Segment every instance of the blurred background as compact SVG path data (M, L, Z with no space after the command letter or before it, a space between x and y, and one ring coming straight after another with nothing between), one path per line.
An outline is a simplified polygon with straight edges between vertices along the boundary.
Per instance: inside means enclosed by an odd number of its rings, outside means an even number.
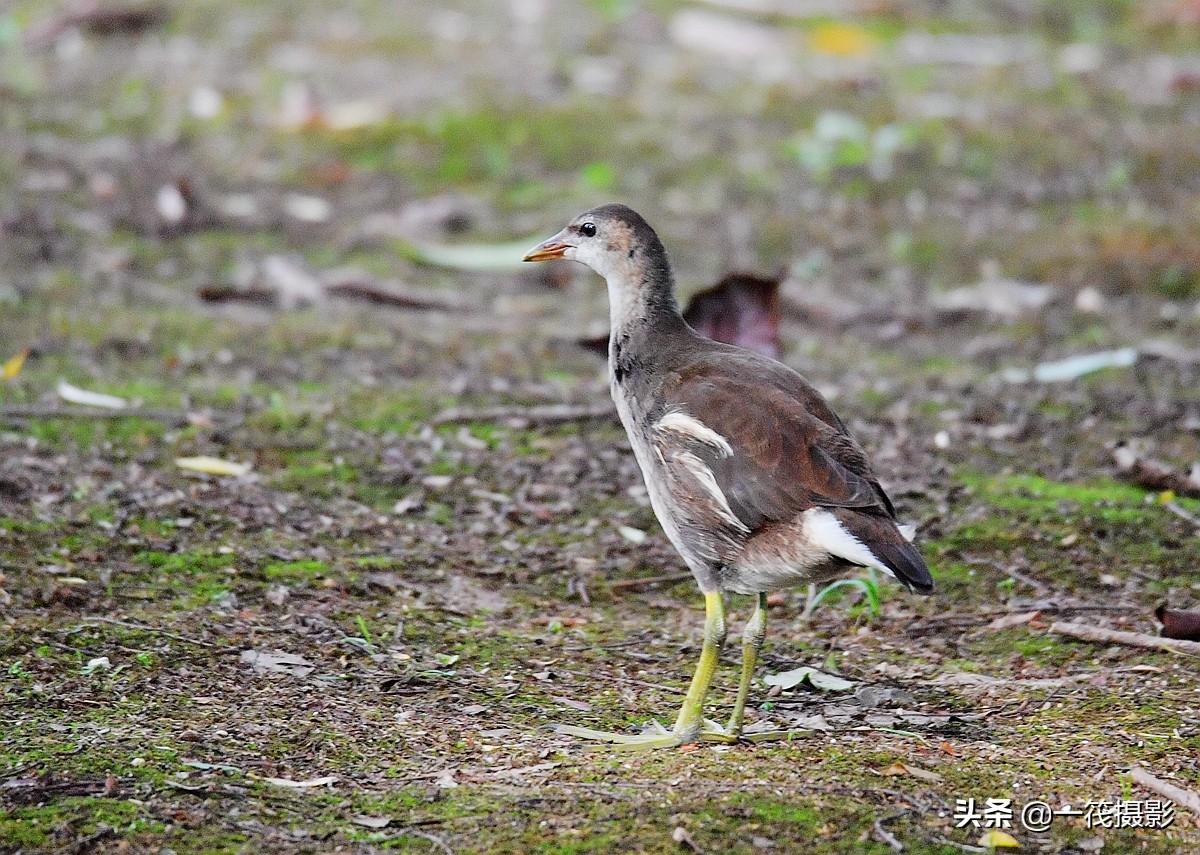
M1193 676L1166 657L1046 635L1037 614L1155 633L1158 603L1187 609L1200 582L1200 4L1190 0L503 0L503 2L0 1L0 631L18 722L0 741L11 769L59 750L49 723L67 718L96 737L84 761L52 769L116 774L146 804L166 796L153 770L191 775L196 786L218 787L224 769L258 762L279 779L386 767L388 779L359 780L354 812L424 816L413 782L436 768L447 842L468 845L474 782L570 749L534 728L560 718L588 726L629 727L675 705L699 622L694 587L656 525L620 428L611 420L603 362L608 308L602 282L579 265L522 265L518 259L579 211L618 199L658 229L675 265L684 301L733 273L766 277L716 296L704 314L714 327L747 334L806 374L835 404L874 459L903 516L916 522L942 594L917 602L885 587L881 606L863 589L816 607L804 590L774 598L765 667L785 671L799 662L866 679L885 676L947 716L1008 708L967 678L931 689L929 680L983 671L1018 695L1009 719L997 711L988 724L894 721L933 742L877 734L855 743L862 716L830 724L852 763L810 745L748 755L737 786L818 780L858 794L796 814L764 790L708 838L689 818L729 790L704 791L640 817L628 798L567 789L625 817L611 846L677 851L671 829L686 826L700 845L733 841L744 820L760 823L762 839L835 841L842 826L871 836L886 798L864 773L893 761L936 768L942 782L897 776L929 808L900 821L910 843L954 834L944 804L1023 791L1083 799L1120 792L1091 741L1126 762L1196 781ZM135 627L171 627L209 645L288 650L305 664L213 654ZM209 766L129 765L139 745L172 745ZM491 828L511 851L539 851L552 832ZM706 760L636 761L648 785ZM144 808L104 798L110 824L157 822ZM297 824L348 833L334 799ZM1083 687L1070 676L1098 667L1150 669ZM776 704L777 724L817 714L810 697ZM95 709L52 709L45 693L94 699ZM488 801L487 810L529 818L548 807ZM196 820L217 835L240 833L227 816ZM570 763L552 774L565 787L589 774ZM67 846L51 816L37 845ZM118 697L140 725L104 718Z

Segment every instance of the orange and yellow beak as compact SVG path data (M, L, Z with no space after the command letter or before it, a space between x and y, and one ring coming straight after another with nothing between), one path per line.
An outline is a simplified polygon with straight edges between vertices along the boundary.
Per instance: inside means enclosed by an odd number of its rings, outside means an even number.
M560 233L536 246L524 256L523 261L529 262L536 261L544 261L564 258L564 252L571 246L564 242Z

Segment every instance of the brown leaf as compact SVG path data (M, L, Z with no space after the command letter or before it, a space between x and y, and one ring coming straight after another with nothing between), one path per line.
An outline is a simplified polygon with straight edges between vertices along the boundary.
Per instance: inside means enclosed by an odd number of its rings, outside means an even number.
M1155 614L1157 618L1163 625L1162 635L1167 638L1200 641L1200 610L1187 610L1169 609L1164 605L1160 605L1156 610Z
M1121 474L1128 480L1144 488L1157 491L1170 491L1178 495L1200 499L1200 478L1185 473L1163 462L1149 458L1140 456L1136 450L1127 445L1117 445L1113 452L1114 459Z
M768 278L751 274L736 273L728 275L716 285L693 296L684 310L683 317L696 331L713 340L743 347L777 359L781 353L779 338L779 278ZM608 354L609 334L576 339L578 346L603 356Z
M728 275L712 288L694 295L684 311L684 318L694 329L713 340L746 348L777 359L781 353L779 338L779 306L778 291L780 279L763 277L752 274L734 273Z
M25 37L26 44L39 45L50 43L71 27L76 27L101 36L124 34L136 35L164 24L169 16L167 7L160 3L106 3L99 0L78 0L58 19L38 24L30 28Z

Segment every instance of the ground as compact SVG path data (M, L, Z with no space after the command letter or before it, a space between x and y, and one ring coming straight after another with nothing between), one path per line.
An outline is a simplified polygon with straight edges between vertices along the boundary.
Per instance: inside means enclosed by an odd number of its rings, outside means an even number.
M979 852L983 828L954 827L958 800L1067 805L1157 798L1128 778L1134 764L1185 789L1200 789L1200 678L1188 656L1073 640L1048 630L1061 620L1156 634L1154 606L1193 607L1200 581L1199 503L1125 482L1111 455L1119 441L1181 469L1200 458L1196 341L1200 340L1200 85L1195 8L1173 3L858 4L846 20L805 14L809 3L626 2L171 4L140 20L77 6L16 0L0 16L0 363L31 350L0 388L0 852L868 852ZM575 342L606 329L605 292L583 268L507 263L580 210L614 198L632 203L661 231L687 297L732 269L788 272L781 291L783 359L823 389L867 449L934 571L939 592L922 599L883 583L879 608L848 588L808 610L809 590L773 596L761 676L811 666L853 682L843 690L755 685L748 719L755 729L792 728L791 740L632 754L593 749L545 729L554 722L624 730L673 716L699 651L703 603L653 518L624 434L609 416L555 424L496 416L441 424L444 408L605 403L604 362ZM1200 841L1197 818L1180 806L1167 830L1103 828L1062 816L1041 834L1012 823L1023 852L1187 852ZM1043 383L1012 375L1061 358L1135 348L1136 363ZM338 277L423 295L434 309L377 305L311 291ZM56 399L57 382L124 397L134 408L100 419ZM720 719L733 703L738 651L732 639L707 709ZM200 454L252 465L243 477L197 474L175 463ZM274 305L211 297L298 284L308 295ZM430 244L497 245L440 267ZM733 640L751 602L731 599Z

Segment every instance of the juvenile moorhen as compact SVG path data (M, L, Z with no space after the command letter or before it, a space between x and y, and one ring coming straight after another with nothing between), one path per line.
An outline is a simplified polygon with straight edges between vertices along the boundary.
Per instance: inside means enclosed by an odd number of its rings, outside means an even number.
M819 392L795 371L763 355L703 338L684 322L677 304L671 267L659 237L640 215L624 205L608 204L578 215L566 228L528 252L525 262L564 258L583 263L606 279L610 304L609 366L612 395L643 474L655 514L706 596L706 623L701 659L673 729L628 736L560 724L557 732L644 748L667 747L701 740L731 742L741 736L744 710L758 654L765 636L766 592L833 576L852 566L873 567L920 593L934 589L930 571L897 523L892 502L879 484L864 453ZM743 632L743 668L734 710L726 728L703 718L702 709L726 634L722 592L757 595L757 605Z

